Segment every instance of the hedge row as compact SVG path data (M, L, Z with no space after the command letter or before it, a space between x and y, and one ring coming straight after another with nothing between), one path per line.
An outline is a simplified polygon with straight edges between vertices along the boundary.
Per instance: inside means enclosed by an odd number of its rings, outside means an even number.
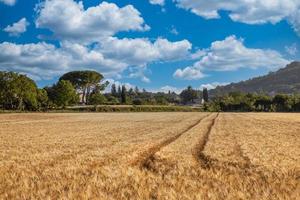
M92 107L84 107L72 108L68 108L69 111L78 112L198 112L202 111L201 108L188 107L184 106L130 106L126 107L110 106L96 106Z

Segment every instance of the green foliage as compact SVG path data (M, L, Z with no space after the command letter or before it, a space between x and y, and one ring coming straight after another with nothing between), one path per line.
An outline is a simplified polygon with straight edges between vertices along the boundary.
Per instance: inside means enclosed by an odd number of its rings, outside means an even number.
M107 94L105 95L107 100L107 104L114 105L116 105L120 103L118 98L116 98L116 97L109 94Z
M70 81L62 80L59 81L59 82L52 87L51 88L47 88L47 92L48 92L50 100L57 106L60 107L66 107L66 106L75 104L78 102L79 98L74 87Z
M246 94L239 92L232 92L230 94L216 98L211 102L207 105L203 106L206 111L220 111L229 112L234 111L249 112L253 111L272 112L289 112L291 111L296 112L300 112L300 96L296 95L287 95L279 94L273 97L262 94Z
M94 93L93 95L92 93L89 99L89 104L96 105L102 105L107 103L107 99L106 98L103 94L99 93Z
M67 73L61 77L59 82L51 87L47 87L44 89L38 89L34 81L24 75L12 72L0 72L0 108L4 110L41 110L43 111L54 108L77 104L80 101L77 92L82 92L84 102L89 104L96 105L104 104L109 105L126 104L135 106L115 107L97 107L98 110L107 111L135 112L146 111L152 112L163 111L181 111L190 110L190 107L186 107L170 106L182 103L185 104L194 104L201 99L201 91L195 90L190 86L183 90L180 95L169 91L168 93L158 92L157 93L149 92L144 89L141 90L137 87L127 91L125 85L116 87L113 83L111 90L111 94L100 94L109 83L100 83L103 76L97 72L89 71L77 71ZM245 93L234 91L226 95L211 98L208 103L208 92L205 88L202 93L205 103L201 109L208 111L220 111L229 112L233 111L248 112L254 111L267 112L300 112L300 95L294 95L278 94L272 97L262 93Z
M133 105L143 105L143 101L139 98L137 98L132 101Z
M80 107L72 108L68 109L71 111L78 112L198 112L203 111L199 108L194 108L186 106L96 106L94 107Z
M272 105L272 98L266 95L259 95L258 97L257 95L254 105L256 107L256 111L264 111L266 112L271 111Z
M203 88L203 96L204 102L208 102L209 100L208 89L207 88Z
M37 94L37 87L34 81L26 76L27 75L22 75L17 73L11 72L0 72L0 102L2 106L3 109L34 110L38 109Z
M281 94L276 95L273 99L273 103L276 109L276 111L282 112L287 111L291 108L289 100L289 96L287 95Z
M114 84L112 84L111 89L111 95L115 97L118 97L117 88L116 90L116 85Z
M168 103L167 99L164 94L160 93L159 92L156 96L155 94L154 100L155 98L156 104L161 105L168 105Z
M88 103L87 99L88 99L91 93L93 88L95 89L96 88L99 90L104 90L105 88L108 84L108 82L105 82L107 83L101 85L100 82L103 78L103 75L95 71L73 71L65 74L60 78L60 82L62 80L66 80L71 82L76 89L81 91L82 93L82 100L81 98L82 103Z
M181 99L183 104L192 103L194 103L194 100L197 99L198 95L198 92L195 90L190 86L188 86L187 89L183 90L180 95Z
M49 100L47 91L44 89L38 89L37 92L37 98L39 110L47 110L49 105Z
M122 86L121 95L121 102L122 104L126 104L127 102L127 91L125 85Z

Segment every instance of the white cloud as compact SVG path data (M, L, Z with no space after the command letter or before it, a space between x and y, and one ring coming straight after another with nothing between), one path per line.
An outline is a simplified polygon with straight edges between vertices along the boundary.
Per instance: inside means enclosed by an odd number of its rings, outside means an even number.
M130 73L129 74L129 78L138 78L142 81L146 83L150 83L152 81L145 75L148 71L146 67L147 66L142 66L144 67L134 67L129 69Z
M176 94L180 94L181 93L183 89L181 88L174 87L172 86L167 85L162 87L157 91L167 93L170 91L171 92L175 92Z
M15 5L16 1L17 0L0 0L0 2L1 2L7 5L11 6Z
M102 2L97 6L84 9L83 2L76 2L72 0L47 0L44 2L39 4L36 10L38 14L36 22L36 26L39 28L46 28L51 30L57 38L65 40L80 42L91 42L98 41L104 37L112 36L117 33L123 31L145 31L150 28L144 23L144 19L140 16L140 12L130 5L120 8L115 4L113 3Z
M195 80L200 79L206 76L204 75L206 74L204 74L199 70L193 67L187 67L183 69L177 69L173 75L174 78L189 80Z
M188 40L184 40L176 42L171 42L166 39L160 39L162 38L155 40L154 47L158 50L159 54L159 59L164 61L167 60L178 60L186 58L189 54L189 50L191 50L192 46L192 45Z
M113 79L106 79L102 82L104 82L108 81L109 83L109 84L105 89L104 93L109 93L111 92L111 88L114 83L116 86L117 89L119 86L122 87L124 85L127 90L132 89L130 88L134 89L135 87L135 86L129 83L125 83L118 81L117 81Z
M173 26L172 27L170 30L170 33L174 35L179 35L179 33L177 29Z
M192 45L189 41L185 40L173 42L160 38L153 41L147 38L140 38L132 39L126 38L120 39L113 36L120 31L146 31L148 28L140 14L134 7L130 5L120 8L116 4L112 3L103 2L96 6L85 9L82 2L76 2L73 0L47 0L38 4L36 9L37 13L36 26L39 28L45 28L51 30L55 36L60 42L58 46L46 43L28 44L0 43L0 69L11 70L29 74L37 79L51 78L64 72L79 69L95 69L107 76L119 77L121 73L128 69L134 69L130 72L129 77L134 78L139 78L145 82L150 82L150 79L145 75L147 71L147 65L154 62L166 62L189 58L190 52ZM5 51L12 51L11 55L6 54Z
M209 90L214 89L218 86L222 86L230 84L228 83L223 83L217 82L213 82L211 83L203 84L200 86L200 90L204 90L202 89L207 88Z
M300 23L299 19L300 5L300 0L230 0L232 1L224 0L174 0L178 7L189 10L197 15L201 16L207 19L215 19L220 18L219 11L226 10L224 11L229 11L229 16L232 20L249 24L259 24L270 23L275 24L283 20L287 19L293 26L296 32L300 35Z
M279 68L284 66L291 61L289 61L283 58L283 56L278 52L273 50L265 49L254 49L245 47L242 39L238 39L234 36L228 36L225 40L221 41L217 41L212 43L210 48L205 50L206 52L201 59L192 66L187 67L183 69L179 69L174 73L174 77L188 80L199 79L203 77L203 71L233 71L242 68L250 68L254 69L262 67L267 68L271 70Z
M169 93L169 91L171 92L175 92L176 94L180 94L182 92L183 88L179 88L172 86L167 85L159 88L151 89L147 89L147 91L155 93L161 92L165 93Z
M9 33L10 36L14 36L18 37L19 36L23 33L26 32L27 28L28 25L29 27L29 22L27 22L26 18L22 18L22 19L15 23L11 25L9 25L3 30L8 33Z
M149 0L150 3L154 5L157 5L164 6L165 2L165 0Z
M153 42L146 38L128 39L129 38L119 39L114 37L110 37L102 40L98 45L97 50L107 57L117 60L130 66L136 66L130 70L129 78L140 78L144 82L148 83L152 81L145 75L147 64L155 62L166 62L179 60L188 58L189 56L192 45L189 41L185 40L175 42L171 42L165 39L159 38Z
M285 49L288 54L292 56L295 56L296 55L298 51L296 43L295 43L290 46L285 46Z
M48 43L26 44L23 45L6 42L0 44L0 70L7 70L20 72L28 74L36 79L49 79L68 71L79 69L93 69L98 71L109 77L117 77L127 69L131 67L129 78L139 78L145 82L151 82L145 75L147 64L153 62L169 61L184 56L189 53L190 43L184 41L172 43L164 39L158 39L153 43L146 39L124 39L120 40L112 37L108 43L98 44L93 47L89 47L84 45L67 41L60 42L60 48ZM132 52L127 50L132 48Z
M36 80L43 79L50 79L63 73L71 70L82 69L93 69L102 72L104 75L109 76L115 75L122 72L127 66L126 64L113 60L104 58L104 56L99 52L92 50L80 45L67 43L63 44L61 48L58 48L51 44L43 43L21 45L12 43L5 42L0 44L0 70L8 71L14 71L28 74Z
M63 48L69 47L68 53L73 52L73 48L80 52L80 55L75 55L74 58L79 58L77 62L95 62L98 55L99 62L106 61L110 58L114 62L118 63L116 71L116 74L130 67L136 70L130 72L129 77L134 78L139 78L145 82L151 82L145 75L146 68L149 63L156 62L167 62L186 58L189 56L192 45L189 41L185 40L175 42L171 42L165 39L161 38L151 41L147 38L140 38L132 39L126 38L120 39L114 36L117 33L123 31L145 31L149 29L141 16L140 12L130 5L120 8L114 3L103 2L96 6L85 9L82 2L76 2L73 0L47 0L36 7L37 15L36 26L39 28L46 28L52 31L55 37L63 42ZM91 43L94 48L89 47ZM92 59L90 53L94 56ZM120 69L118 66L124 66ZM113 65L110 69L114 69Z
M144 66L148 63L158 61L170 61L187 58L193 45L189 41L185 40L175 42L171 42L166 39L159 38L153 42L146 38L130 39L126 38L122 39L111 37L101 41L100 46L100 51L105 55L112 58L120 60L129 64L130 65Z

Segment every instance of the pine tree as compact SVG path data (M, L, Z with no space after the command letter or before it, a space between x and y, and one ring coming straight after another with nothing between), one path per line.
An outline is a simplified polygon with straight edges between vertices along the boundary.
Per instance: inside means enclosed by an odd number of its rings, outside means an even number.
M208 102L209 99L208 90L207 88L203 88L203 98L205 102Z
M127 100L127 93L125 85L122 86L121 95L121 100L122 104L126 104Z
M112 84L111 89L111 95L115 97L117 97L118 96L116 86L115 84Z
M117 97L119 97L120 99L122 91L121 89L121 86L119 84L117 92Z

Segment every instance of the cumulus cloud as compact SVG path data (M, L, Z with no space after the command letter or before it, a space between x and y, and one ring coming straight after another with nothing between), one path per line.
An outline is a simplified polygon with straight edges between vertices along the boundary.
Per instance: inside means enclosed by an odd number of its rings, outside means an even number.
M60 49L51 44L43 43L45 42L34 44L27 44L23 45L6 42L0 44L0 70L7 71L14 71L28 74L36 80L43 79L50 79L63 73L71 70L82 69L92 69L97 70L108 76L111 76L122 72L127 66L126 64L113 60L105 58L101 53L87 48L78 44L64 43Z
M135 89L133 88L137 87L129 83L123 82L118 81L113 79L106 79L102 82L104 82L108 81L109 83L109 85L105 88L104 93L109 93L111 92L111 88L113 84L115 84L117 89L119 86L122 87L124 85L127 90L131 89Z
M160 92L165 93L169 93L169 91L171 92L175 92L176 94L180 94L182 92L183 88L180 88L172 86L166 85L167 86L163 86L159 88L151 89L146 90L154 93Z
M158 61L171 61L185 58L189 55L192 45L189 41L185 40L175 42L171 42L166 39L159 38L153 42L146 38L128 39L129 38L120 39L113 37L111 37L101 41L100 45L100 49L103 54L109 57L120 60L129 64L130 65L144 66L148 63Z
M37 17L35 23L38 28L45 28L51 30L58 41L60 45L54 45L46 43L28 44L0 43L0 70L11 70L28 74L36 79L44 79L51 78L64 72L79 69L93 69L99 71L105 75L111 77L118 77L127 69L132 69L128 77L135 78L139 78L146 83L151 81L146 77L147 65L153 62L167 62L185 58L189 55L192 45L189 41L185 40L173 42L160 38L153 41L147 38L140 38L132 39L126 38L120 39L114 36L117 33L123 31L144 31L149 28L145 23L139 12L132 5L128 5L121 8L113 3L103 2L96 6L85 9L82 2L78 2L73 0L46 0L36 6ZM19 22L5 29L15 34L19 34L26 29L27 23L25 18ZM19 25L24 24L23 28Z
M109 38L107 42L99 43L93 47L91 47L81 44L68 41L64 41L60 43L60 47L50 44L44 42L35 44L17 44L6 42L0 44L0 70L10 70L29 74L36 79L49 79L68 71L79 69L91 69L99 71L106 76L113 77L117 77L128 68L132 67L129 77L134 78L139 78L145 82L151 82L145 75L146 67L149 62L168 61L182 57L188 54L190 47L190 43L186 41L175 42L173 43L167 40L158 38L154 43L146 39L124 39L120 40L116 38ZM132 48L132 52L127 50Z
M176 29L173 25L169 31L171 34L175 35L179 35L179 33L177 29Z
M279 68L286 65L289 61L283 58L283 56L278 52L273 50L265 49L254 49L245 47L242 39L237 39L236 36L228 36L225 40L221 41L217 41L212 43L210 48L205 50L206 52L199 61L190 66L183 69L179 69L174 73L174 77L177 78L190 80L199 79L203 77L203 71L233 71L242 68L250 68L254 69L262 67L267 68L271 70Z
M172 86L167 85L162 87L157 91L167 93L170 91L171 92L175 92L176 94L180 94L181 93L183 89L181 88L174 87Z
M197 80L202 78L205 77L205 74L200 71L200 70L194 67L187 67L183 69L177 69L173 75L174 78L189 80Z
M27 18L22 18L21 20L11 25L9 25L3 30L8 33L9 33L10 36L14 36L18 37L19 36L23 33L26 32L27 28L28 25L29 27L29 22L25 19Z
M235 0L227 1L229 0L209 0L211 1L203 0L174 0L178 7L189 10L193 13L207 19L215 19L220 18L219 10L220 11L224 10L229 12L229 16L232 20L249 24L259 24L270 23L274 24L286 19L292 24L296 32L300 35L300 23L299 19L300 5L300 0Z
M295 56L298 52L297 46L295 42L294 44L293 44L289 46L285 46L285 49L288 54L292 56Z
M7 5L11 6L15 5L16 1L17 0L0 0L0 2L1 2Z
M165 2L165 0L149 0L150 3L154 5L157 5L164 6Z
M97 41L104 37L112 36L117 33L123 31L146 31L150 27L145 24L144 19L140 16L140 12L131 5L120 8L114 3L101 2L98 6L90 7L85 10L82 1L78 2L71 0L47 0L38 5L36 10L37 12L36 27L50 29L54 34L54 36L60 39L79 42L92 42Z
M202 89L207 88L209 90L214 89L218 86L222 86L230 84L228 83L214 82L211 83L203 84L200 86L200 90L204 90Z

